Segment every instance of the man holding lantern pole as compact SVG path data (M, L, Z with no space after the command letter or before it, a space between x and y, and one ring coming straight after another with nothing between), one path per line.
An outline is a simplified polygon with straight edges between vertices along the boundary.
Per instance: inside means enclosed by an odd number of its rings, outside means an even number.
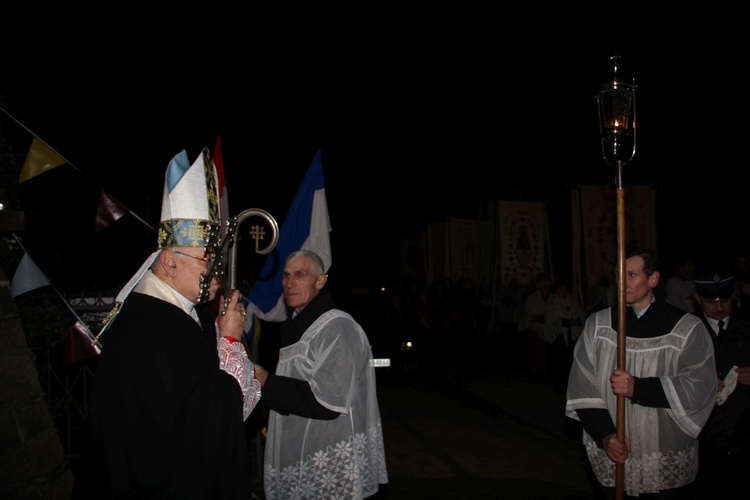
M660 274L655 251L634 246L625 253L626 336L626 370L617 370L617 308L609 307L590 316L576 345L567 390L566 416L581 421L583 428L583 441L589 462L606 498L615 498L616 464L624 464L624 489L627 496L676 499L692 498L692 485L698 470L698 436L716 401L716 391L713 344L705 326L697 316L687 313L655 297L653 291L659 282ZM618 395L626 397L625 439L622 443L617 437L615 421Z

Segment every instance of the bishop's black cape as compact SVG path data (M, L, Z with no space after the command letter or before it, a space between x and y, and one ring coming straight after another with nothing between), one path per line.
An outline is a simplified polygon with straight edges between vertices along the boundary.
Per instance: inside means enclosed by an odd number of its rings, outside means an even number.
M124 303L117 319L103 337L103 347L97 364L91 402L87 440L76 477L75 498L94 498L251 499L250 469L242 410L243 404L240 386L232 376L220 370L214 337L205 334L196 321L178 307L153 297L133 292Z

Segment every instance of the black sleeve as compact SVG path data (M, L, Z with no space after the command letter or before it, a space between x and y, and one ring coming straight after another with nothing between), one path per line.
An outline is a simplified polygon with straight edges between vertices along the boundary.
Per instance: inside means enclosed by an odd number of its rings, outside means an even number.
M633 404L637 404L643 406L661 408L669 408L670 406L659 378L655 377L642 378L634 377L634 386L633 395L630 399Z
M305 381L269 373L261 392L261 403L273 410L284 415L292 414L303 417L324 420L333 420L341 414L322 406L316 399L309 384Z
M582 424L585 431L591 436L598 447L603 449L603 439L608 435L616 433L616 427L610 416L609 412L605 409L593 408L577 409L576 412Z

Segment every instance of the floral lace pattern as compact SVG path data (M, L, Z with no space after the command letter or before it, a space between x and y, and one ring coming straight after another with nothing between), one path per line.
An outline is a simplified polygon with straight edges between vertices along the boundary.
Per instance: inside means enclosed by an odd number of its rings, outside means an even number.
M374 494L378 489L377 478L386 476L386 462L371 463L384 455L381 424L376 428L371 429L368 436L357 434L346 441L342 441L324 450L320 450L291 466L278 470L268 463L264 466L266 495L270 499L357 499Z
M219 357L220 369L233 376L239 382L243 396L243 419L246 421L250 414L259 401L261 396L261 386L259 381L254 378L254 368L247 355L244 345L240 342L231 342L220 336L217 341L217 348Z
M626 338L626 370L635 377L658 379L669 407L653 407L626 401L624 435L631 441L631 449L624 467L624 489L629 496L637 496L680 487L695 481L698 469L698 437L715 404L716 394L716 376L711 338L700 319L692 314L673 313L663 302L655 301L633 326L633 330L643 332L647 325L663 325L665 332L661 335ZM576 347L567 390L566 415L578 419L577 410L588 408L608 409L613 423L618 400L611 387L610 376L616 368L618 342L617 332L612 326L611 309L604 309L589 317ZM583 441L589 461L598 480L603 486L614 486L617 467L584 429Z
M692 482L697 475L697 448L693 447L685 450L663 453L655 453L645 456L635 456L631 455L625 465L625 491L629 495L652 493L683 486ZM600 483L605 486L614 487L616 476L616 466L607 456L603 449L599 448L590 437L584 433L584 440L586 447L586 452L590 460L592 468Z

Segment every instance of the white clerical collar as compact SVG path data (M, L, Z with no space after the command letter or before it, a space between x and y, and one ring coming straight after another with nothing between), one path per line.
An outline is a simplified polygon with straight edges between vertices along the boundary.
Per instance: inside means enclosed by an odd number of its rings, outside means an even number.
M655 298L652 294L652 298L650 303L640 311L637 312L634 310L635 313L637 318L640 318L649 308L652 303L655 302ZM627 306L632 308L632 305L628 304L629 305Z
M649 305L642 309L641 311L637 312L636 313L636 317L638 318L642 317L643 313L644 315L646 311L647 311L650 306L650 303Z
M166 283L164 283L174 294L177 299L183 304L183 309L189 313L196 321L199 321L197 313L194 308L195 308L196 303L191 301L177 291Z
M165 283L165 284L175 295L184 305L186 310L190 310L195 307L196 303L191 301L181 294L176 290L169 285Z

